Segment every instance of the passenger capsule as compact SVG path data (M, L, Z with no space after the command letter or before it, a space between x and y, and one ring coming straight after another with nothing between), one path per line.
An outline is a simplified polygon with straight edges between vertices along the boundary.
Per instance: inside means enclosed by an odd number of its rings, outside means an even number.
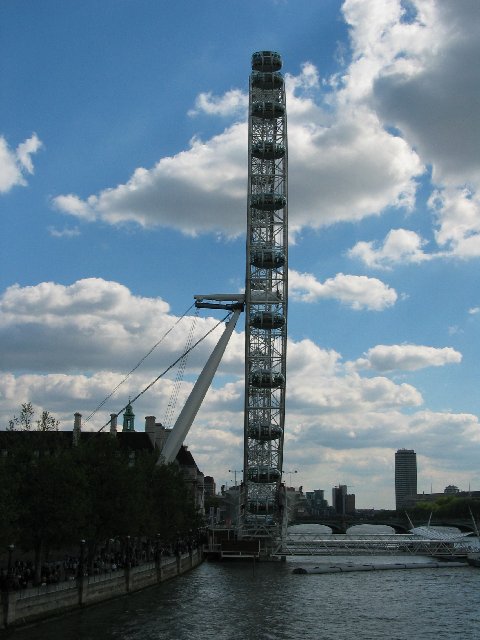
M248 428L248 437L252 439L263 441L268 441L275 440L280 438L282 434L282 429L280 426L267 423L258 423L256 424L250 424Z
M282 75L277 72L272 73L258 72L254 72L252 75L252 87L263 90L277 90L282 88L284 84L284 80Z
M252 70L258 71L269 72L279 71L282 66L282 62L280 54L276 52L272 51L260 51L252 54L252 58L251 62L252 66Z
M253 387L260 388L277 388L283 386L285 380L283 374L269 370L257 370L251 372L250 377L250 383Z
M282 158L285 154L285 147L280 144L276 144L272 142L259 142L252 145L251 153L253 157L261 159L265 159L269 160Z
M273 483L279 480L281 476L280 472L277 468L264 466L260 466L256 467L250 467L248 470L248 479L253 482L258 483Z
M272 269L280 267L285 264L285 257L284 253L277 249L257 248L251 252L251 264L259 268Z
M256 514L258 513L263 514L272 513L274 510L274 501L270 499L266 498L257 498L259 499L248 501L248 509L250 513Z
M245 523L248 527L250 525L256 527L260 525L263 527L273 526L277 525L272 515L266 514L254 514L248 513L245 517Z
M285 109L284 105L278 102L270 101L254 102L252 106L252 115L259 118L266 119L276 119L281 117L285 114Z
M262 193L260 194L255 194L251 196L251 206L256 209L264 211L273 211L278 210L286 206L286 197L281 194L275 193Z
M285 323L285 317L278 313L270 311L262 311L254 314L250 320L250 326L254 328L267 330L276 329L283 327Z

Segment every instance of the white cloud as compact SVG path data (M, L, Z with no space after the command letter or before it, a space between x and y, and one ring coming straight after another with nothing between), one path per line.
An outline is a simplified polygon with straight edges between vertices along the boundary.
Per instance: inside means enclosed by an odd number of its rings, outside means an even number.
M349 0L345 3L346 13L353 25L353 38L358 56L357 65L365 64L365 59L372 60L370 80L365 96L383 122L399 129L403 138L418 152L424 163L431 165L433 181L439 188L429 201L434 215L434 222L438 227L434 236L441 250L435 255L471 258L480 256L479 200L478 191L480 187L480 111L478 107L480 99L480 68L471 62L479 58L480 3L466 0L454 3L447 0L413 0L411 4L417 12L416 18L401 24L399 20L400 1L394 0L384 4L388 18L376 22L378 28L375 37L365 35L369 30L367 14L379 7L375 0L360 3L356 0Z
M143 226L166 226L178 229L186 234L193 235L202 232L221 231L228 235L236 235L243 231L245 222L245 190L247 171L246 126L242 124L234 124L222 134L204 142L193 138L189 149L174 156L163 158L150 170L138 168L126 183L90 196L84 201L73 194L58 196L53 201L56 208L63 212L89 221L103 220L111 224L135 222Z
M446 249L449 255L465 258L480 257L480 197L471 190L464 187L458 188L447 188L433 192L428 203L430 207L434 212L438 226L435 235L438 245Z
M354 364L355 368L360 369L370 369L383 372L388 372L397 370L412 371L432 366L443 366L447 364L460 363L462 359L462 354L450 347L436 348L422 345L406 344L400 345L378 345L368 350L363 358L358 359Z
M195 103L195 109L189 111L189 116L195 116L200 113L204 113L208 115L233 116L240 114L244 115L248 105L248 95L237 89L233 89L220 96L213 96L211 92L202 93L197 96Z
M409 24L400 25L397 18L383 35L380 46L383 52L390 50L382 69L377 75L373 89L376 106L385 121L398 127L426 161L432 164L433 177L436 182L454 185L470 182L478 188L480 163L478 152L480 144L480 116L477 107L480 96L480 69L472 61L478 59L480 48L478 37L480 26L480 4L466 0L452 3L448 0L414 0L413 4L418 10L417 18ZM388 3L396 12L401 3L396 1ZM404 37L398 38L400 31Z
M24 173L33 174L34 170L33 163L31 157L36 152L42 147L42 143L34 132L31 137L19 144L16 150L11 150L7 142L3 136L0 136L0 193L5 193L11 190L15 186L24 186L27 184L24 176Z
M394 489L385 484L396 448L407 446L423 452L426 466L439 483L451 484L452 456L462 460L463 474L475 474L480 450L480 429L476 416L425 410L421 393L408 382L399 383L386 377L393 366L408 370L460 361L460 354L451 348L439 349L408 345L399 346L400 352L392 352L392 347L374 348L365 354L370 364L369 377L364 377L336 351L323 349L311 340L289 341L287 355L286 461L301 469L296 482L307 487L329 487L341 480L353 485L376 467L370 484L359 481L359 505L392 506ZM47 409L61 420L61 429L71 429L75 410L86 416L119 384L130 369L177 320L164 300L137 296L118 283L89 278L66 286L48 282L29 287L11 286L0 299L0 343L3 370L0 374L0 418L5 426L23 402L32 401L37 410ZM242 464L243 418L243 335L234 333L218 372L186 440L200 468L224 483L228 476L226 470ZM167 367L183 351L192 319L187 317L86 425L85 429L98 429L108 421L110 412L116 412ZM164 377L134 403L137 430L142 430L145 415L154 415L163 421L174 384L173 377ZM186 377L180 388L177 414L191 388L196 373L201 369L220 334L220 328L188 360ZM197 335L201 335L217 322L212 318L197 319ZM374 366L383 375L372 375Z
M390 205L412 209L416 188L415 177L424 171L419 158L400 137L389 134L374 113L358 105L353 108L342 107L334 117L330 106L324 110L320 104L321 94L317 68L311 63L305 63L298 76L286 75L289 136L290 190L290 223L293 230L308 226L316 228L342 220L356 220L378 213ZM170 226L187 234L220 231L227 235L237 235L243 231L245 220L247 161L247 125L243 120L227 128L221 133L204 142L194 137L188 149L172 157L162 158L152 169L138 168L126 183L106 189L83 200L74 194L56 196L52 202L59 211L88 220L103 220L113 225L128 221L147 226ZM233 115L248 102L247 94L235 89L217 97L205 92L197 100L195 112L201 111L216 115Z
M58 229L52 226L47 229L52 237L60 238L64 237L68 238L80 236L80 231L78 227Z
M478 192L480 185L480 111L477 106L480 98L480 68L471 62L479 57L480 4L468 0L452 3L448 0L413 0L406 5L399 0L346 0L341 9L350 28L353 57L344 74L335 78L335 92L331 99L338 112L359 107L375 113L384 128L396 130L402 141L417 152L423 164L431 166L433 183L439 188L429 200L439 250L428 254L424 252L424 243L418 234L410 232L410 237L388 236L383 243L359 242L350 253L372 267L388 267L400 262L419 262L434 257L474 258L480 255L479 228L480 210ZM394 247L392 240L402 241Z
M400 0L346 0L341 8L349 26L352 58L343 73L321 80L314 62L304 63L298 75L286 74L289 139L289 183L290 227L292 236L305 226L315 228L341 221L359 220L392 207L414 210L418 178L429 163L438 191L430 201L440 251L426 253L424 240L414 231L395 229L381 243L361 242L352 249L352 254L373 267L389 267L401 261L418 263L434 256L476 257L480 254L478 189L479 184L480 110L476 107L479 97L480 69L470 61L478 59L480 44L477 36L480 19L480 5L466 0L453 4L446 0L412 0L407 8ZM53 204L61 211L90 221L101 220L114 225L131 221L144 226L169 226L189 235L216 231L232 237L244 231L247 129L243 117L247 100L247 92L232 88L218 97L207 91L200 94L191 113L205 113L217 116L239 116L241 120L207 141L193 139L189 148L171 157L162 158L152 169L137 168L128 181L82 199L74 194L56 196Z
M371 268L389 268L397 264L418 263L430 259L430 255L424 252L423 248L427 242L419 236L416 232L404 229L392 229L387 235L382 243L359 241L348 253L349 257L359 259L367 266Z
M55 207L61 211L69 214L86 221L93 221L97 218L94 208L90 207L88 203L83 201L77 196L73 194L66 195L61 195L56 197L53 202Z
M289 285L290 293L293 299L305 302L314 302L321 299L334 299L356 310L365 309L379 311L394 305L398 297L396 291L378 279L364 276L348 275L340 273L334 277L326 280L322 283L317 280L314 275L290 270L289 275Z
M188 335L195 317L191 315L181 319L171 314L167 303L160 298L147 298L133 295L126 286L98 278L91 278L78 281L68 286L47 282L28 287L10 286L0 298L0 350L2 354L0 369L6 371L28 371L34 373L91 373L99 370L126 373L158 342L162 342L141 366L150 379L165 369L185 351ZM187 374L201 369L222 331L221 323L188 357ZM242 335L233 334L221 365L225 373L243 371L242 360L244 349ZM219 319L198 317L192 341L198 340L218 324Z

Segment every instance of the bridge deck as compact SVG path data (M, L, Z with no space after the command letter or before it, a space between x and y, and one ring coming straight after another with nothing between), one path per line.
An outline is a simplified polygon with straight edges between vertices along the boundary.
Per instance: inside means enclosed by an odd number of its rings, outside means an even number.
M350 537L346 536L326 536L322 537L301 535L294 536L290 535L283 541L279 541L273 555L285 556L290 555L318 556L339 555L397 555L402 554L453 557L462 557L479 548L471 542L455 542L443 540L424 539L409 535L397 535L363 536Z

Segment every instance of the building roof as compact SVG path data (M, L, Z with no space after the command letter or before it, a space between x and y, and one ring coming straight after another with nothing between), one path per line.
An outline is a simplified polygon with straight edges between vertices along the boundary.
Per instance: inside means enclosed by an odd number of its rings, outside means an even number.
M26 431L9 430L0 432L0 450L7 450L16 444L22 444L33 450L52 450L60 448L68 448L73 446L73 431ZM148 433L132 431L117 431L116 438L121 448L131 451L153 451L154 447ZM176 462L182 467L193 467L201 474L190 451L183 444L176 457ZM97 437L111 437L109 432L80 431L80 440L85 442Z

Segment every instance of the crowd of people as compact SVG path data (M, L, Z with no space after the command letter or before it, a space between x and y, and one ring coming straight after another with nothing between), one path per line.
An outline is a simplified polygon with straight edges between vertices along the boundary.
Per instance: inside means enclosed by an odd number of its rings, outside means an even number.
M191 551L199 546L201 539L198 535L191 535L184 538L179 537L174 543L165 543L160 540L153 541L147 540L111 540L94 553L88 549L86 544L82 546L79 555L66 554L62 560L44 562L40 569L40 585L46 585L57 584L61 582L75 580L82 576L96 576L117 571L155 561L160 562L163 557L178 556ZM34 586L36 582L35 567L32 560L20 560L9 561L9 566L0 566L0 590L18 590Z

